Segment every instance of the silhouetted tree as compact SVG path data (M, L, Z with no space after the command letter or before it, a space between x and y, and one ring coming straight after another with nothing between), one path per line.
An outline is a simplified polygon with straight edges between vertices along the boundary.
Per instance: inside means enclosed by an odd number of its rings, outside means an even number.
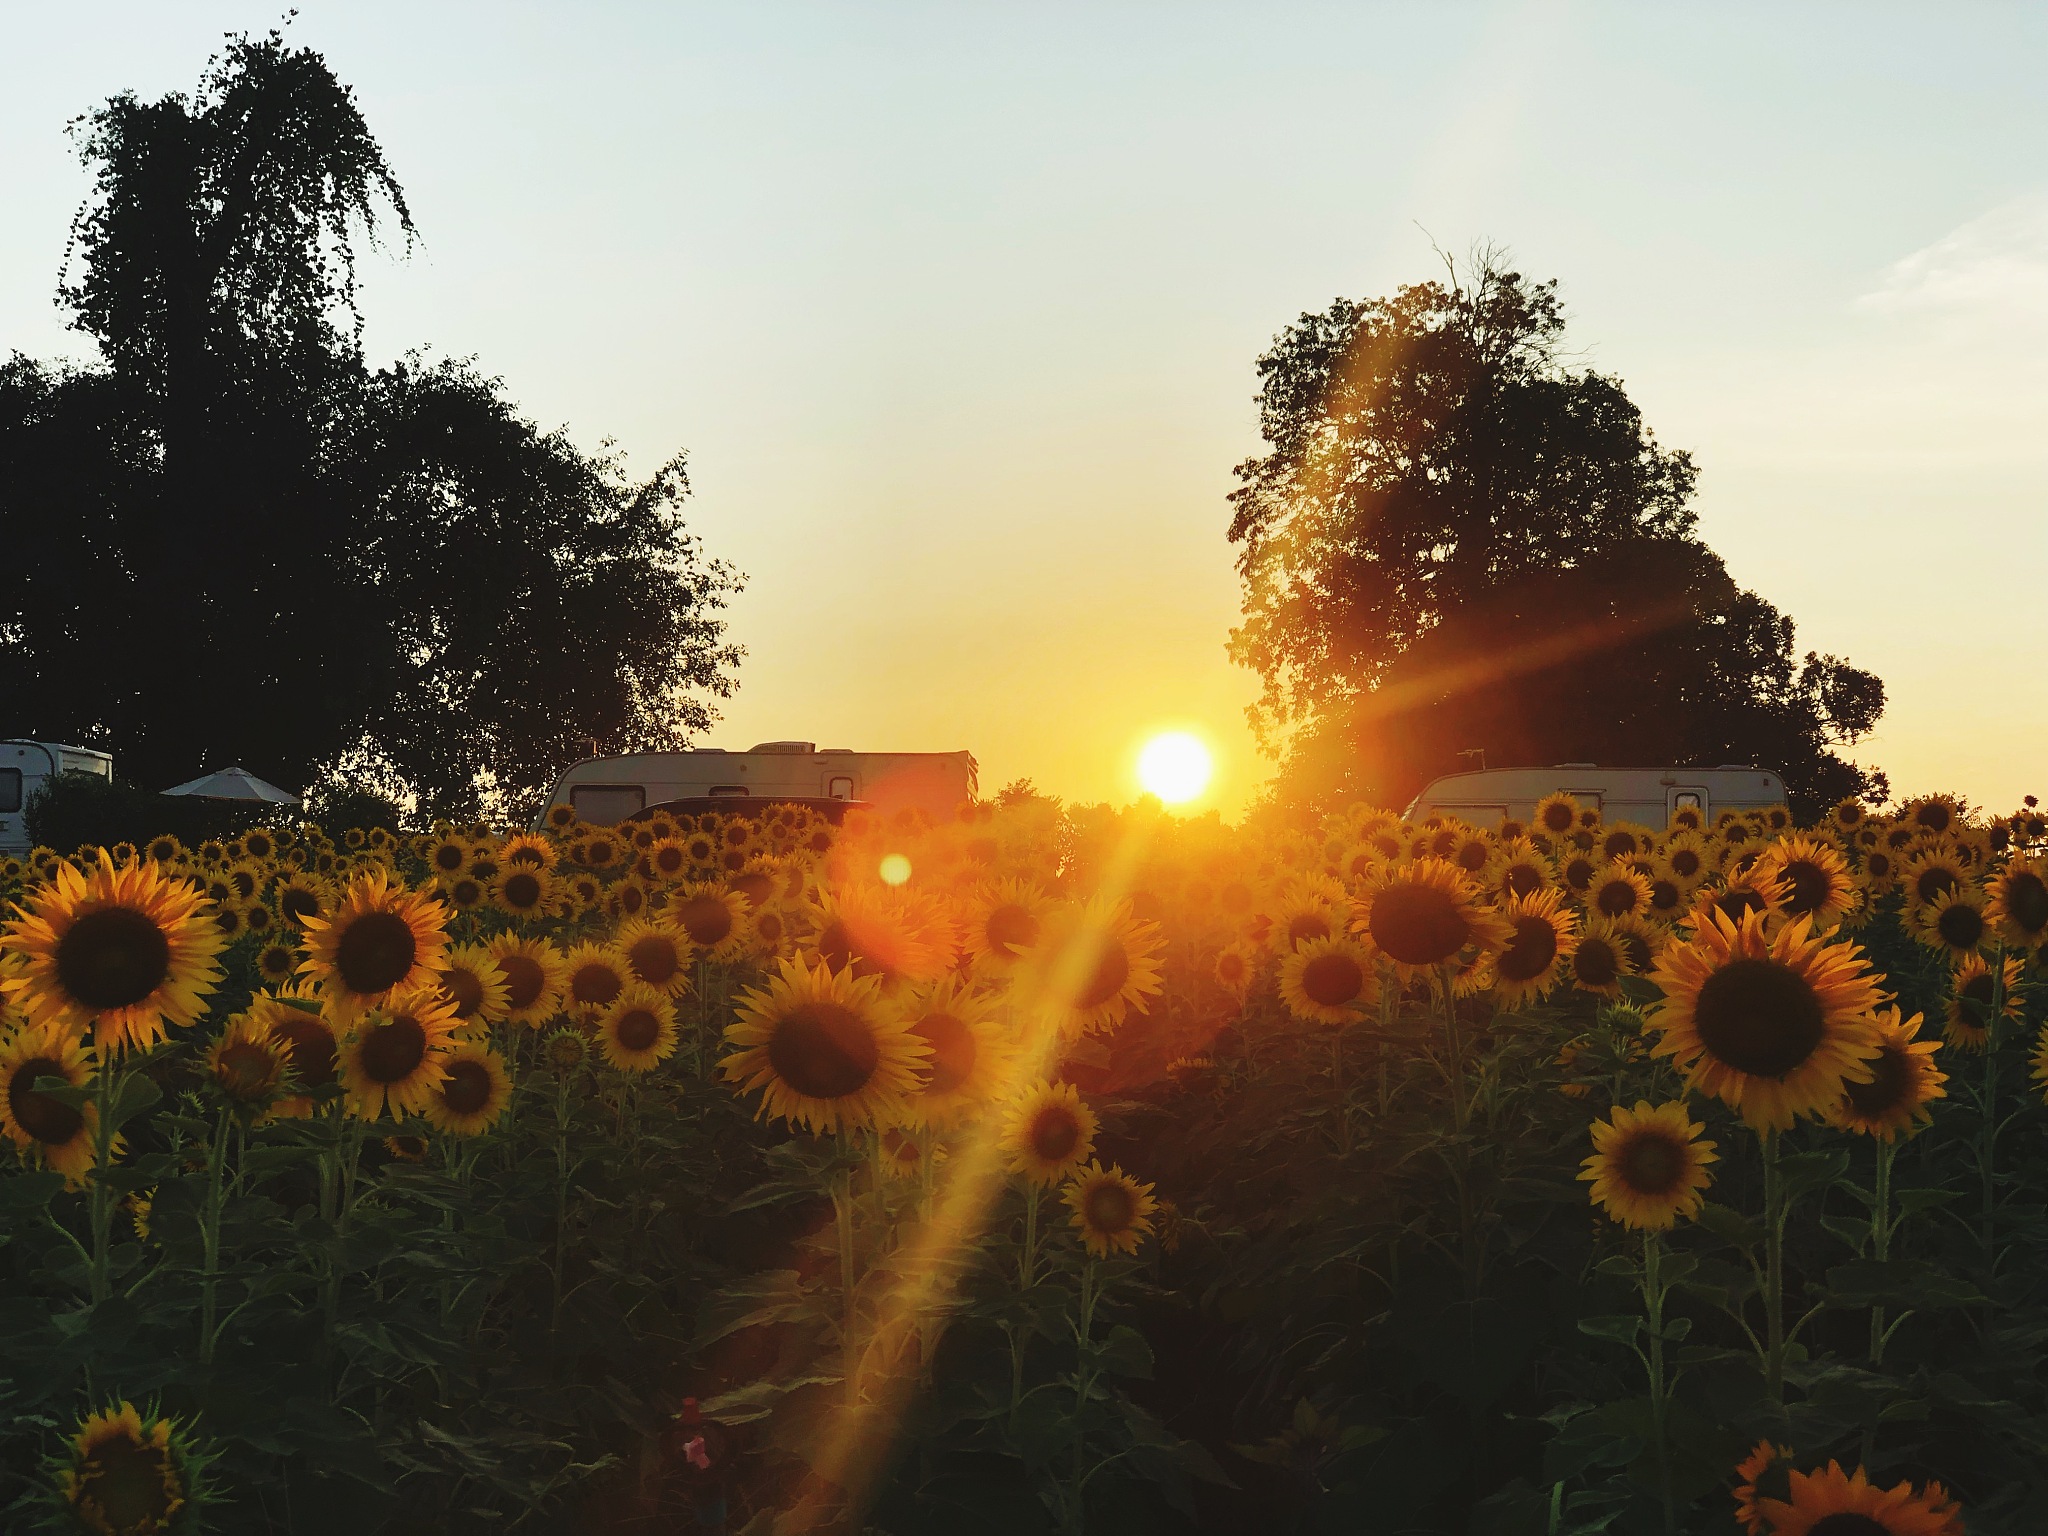
M1616 378L1565 365L1560 348L1565 322L1554 283L1530 283L1482 250L1464 274L1301 317L1259 361L1261 424L1270 451L1239 466L1229 537L1237 545L1245 614L1229 649L1265 683L1251 718L1265 745L1285 757L1278 795L1301 803L1355 795L1399 806L1434 775L1477 765L1476 751L1493 767L1580 760L1617 764L1754 763L1780 769L1805 806L1879 786L1832 750L1871 729L1883 706L1882 682L1830 655L1795 657L1793 621L1735 583L1695 530L1691 457L1660 447Z
M410 245L414 228L400 189L353 100L319 55L273 35L232 39L191 98L118 96L72 127L95 186L76 223L61 301L100 353L97 366L43 366L17 355L0 369L0 538L32 577L0 585L0 717L11 731L88 740L111 749L126 776L159 787L235 759L278 781L304 785L347 770L417 794L429 811L468 812L492 791L518 800L594 741L611 748L680 745L706 725L738 659L717 616L739 579L685 532L680 508L689 488L680 457L636 485L613 454L590 455L524 419L495 382L462 363L367 368L355 300L355 240L376 241L381 211Z

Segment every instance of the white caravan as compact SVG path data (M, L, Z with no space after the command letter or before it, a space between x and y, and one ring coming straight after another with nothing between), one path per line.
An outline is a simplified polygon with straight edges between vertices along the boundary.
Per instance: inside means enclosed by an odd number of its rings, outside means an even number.
M0 741L0 854L23 855L32 848L24 813L29 802L47 780L63 772L85 773L111 780L112 757L106 753L67 744L12 739Z
M1724 810L1766 809L1787 803L1781 776L1749 766L1608 768L1578 762L1552 766L1471 771L1441 777L1428 784L1406 810L1410 822L1438 811L1484 827L1509 816L1527 822L1539 800L1560 790L1599 811L1607 822L1630 821L1662 831L1678 808L1695 807L1709 823Z
M715 749L644 753L582 760L563 773L550 794L548 805L569 805L587 824L612 825L666 802L686 799L819 800L862 802L885 812L912 807L936 819L951 816L960 803L976 794L978 766L971 753L858 753L848 749L820 749L808 741L762 742L745 753Z

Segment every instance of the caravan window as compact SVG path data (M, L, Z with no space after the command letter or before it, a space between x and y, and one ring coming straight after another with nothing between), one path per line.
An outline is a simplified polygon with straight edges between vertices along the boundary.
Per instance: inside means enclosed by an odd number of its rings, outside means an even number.
M614 825L641 811L645 806L645 789L640 785L598 784L572 785L570 792L570 803L581 820L592 825Z
M18 767L0 768L0 813L19 812L22 808L23 786L23 773Z
M849 776L836 776L829 779L827 790L828 798L839 800L850 800L854 798L853 789L853 779Z
M1679 790L1672 796L1672 809L1690 808L1704 812L1705 807L1703 792L1696 790Z
M750 789L743 785L715 785L710 788L709 793L711 797L749 797Z

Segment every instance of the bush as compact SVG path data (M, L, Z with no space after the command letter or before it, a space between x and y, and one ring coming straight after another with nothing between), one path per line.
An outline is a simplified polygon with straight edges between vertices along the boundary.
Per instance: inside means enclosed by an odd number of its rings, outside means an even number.
M261 822L278 808L260 804L168 795L74 771L51 778L25 806L25 822L32 841L64 853L89 845L142 844L154 837L171 832L191 847L208 838L225 837Z

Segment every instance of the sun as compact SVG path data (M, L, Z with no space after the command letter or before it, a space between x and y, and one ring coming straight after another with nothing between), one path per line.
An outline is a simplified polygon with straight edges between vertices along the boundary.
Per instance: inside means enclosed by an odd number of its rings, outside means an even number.
M1166 804L1179 804L1195 799L1207 788L1214 770L1211 755L1204 742L1186 731L1169 731L1155 736L1146 743L1138 758L1137 771L1141 786Z

